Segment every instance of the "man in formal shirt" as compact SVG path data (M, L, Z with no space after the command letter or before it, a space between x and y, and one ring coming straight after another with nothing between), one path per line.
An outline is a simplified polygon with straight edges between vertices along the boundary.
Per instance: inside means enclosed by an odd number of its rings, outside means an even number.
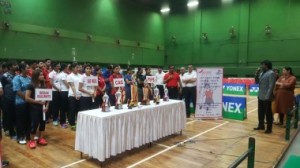
M180 74L181 88L179 90L179 100L183 100L185 95L185 89L186 85L187 84L183 83L183 77L185 73L185 67L181 67L180 70Z
M180 78L178 73L174 71L174 67L175 66L171 65L169 67L169 72L165 74L164 79L164 83L165 83L168 90L169 98L172 99L178 99L178 95L179 89L181 86Z
M265 60L261 62L261 69L262 71L259 77L259 83L258 104L258 118L259 124L258 122L258 127L254 128L254 130L265 130L264 121L266 115L267 124L267 128L265 131L266 135L272 133L273 116L271 108L271 104L273 97L273 90L275 83L275 74L272 70L272 64L269 60Z
M182 82L185 87L184 88L184 94L186 109L186 114L188 118L190 117L190 113L191 113L190 109L190 105L191 101L193 103L193 107L195 107L196 103L196 86L197 74L195 70L194 70L192 65L188 65L188 72L185 73L182 78Z
M156 85L159 90L160 97L163 98L164 94L164 86L163 79L165 74L162 70L162 67L158 67L158 72L155 74L156 78Z

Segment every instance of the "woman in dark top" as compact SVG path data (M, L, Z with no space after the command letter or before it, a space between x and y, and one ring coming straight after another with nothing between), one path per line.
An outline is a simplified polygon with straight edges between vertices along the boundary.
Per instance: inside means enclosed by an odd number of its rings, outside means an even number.
M37 143L41 145L47 145L47 141L43 137L43 133L45 130L45 126L46 122L43 119L43 112L47 112L48 108L48 103L43 101L39 101L35 100L35 89L38 88L46 88L44 81L44 77L42 71L40 70L35 70L33 73L31 83L28 85L25 96L25 100L29 103L29 107L31 123L30 130L30 140L28 144L31 149L34 149L36 146L36 142L34 141L34 137L39 126L38 139ZM44 110L43 106L45 106Z

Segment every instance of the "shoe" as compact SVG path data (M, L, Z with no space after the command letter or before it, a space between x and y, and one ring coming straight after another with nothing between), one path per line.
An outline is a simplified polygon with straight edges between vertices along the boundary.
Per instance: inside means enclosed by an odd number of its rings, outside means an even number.
M267 129L265 132L265 134L271 134L272 132L272 130Z
M9 131L7 130L5 131L4 132L5 136L9 136Z
M16 136L11 136L11 139L15 141L17 141L17 136L15 135Z
M3 160L2 161L2 167L5 167L9 165L9 161Z
M61 128L65 128L64 129L68 128L68 125L65 123L61 125Z
M56 126L58 126L58 121L53 121L53 125Z
M41 138L37 141L38 144L43 145L47 145L48 144L46 140L47 139Z
M265 130L265 127L255 127L257 128L253 128L253 130Z
M29 148L32 149L36 148L36 142L34 140L30 140L28 144Z
M38 140L40 138L38 136L34 136L34 140Z
M27 139L19 139L18 142L19 144L24 145L27 143L26 140Z
M71 125L71 130L76 131L76 125L72 126Z

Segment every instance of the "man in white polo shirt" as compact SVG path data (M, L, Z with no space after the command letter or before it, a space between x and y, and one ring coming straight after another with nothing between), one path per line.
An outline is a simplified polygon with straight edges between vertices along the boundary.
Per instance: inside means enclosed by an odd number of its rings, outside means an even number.
M195 107L196 99L196 82L197 76L196 71L193 70L193 66L192 65L188 65L188 72L186 72L183 76L182 82L185 84L185 88L184 93L185 91L184 99L185 97L186 112L188 119L190 116L190 102L192 101L194 107Z
M155 74L157 82L156 81L156 85L159 90L160 97L163 98L164 94L164 88L163 79L165 74L162 70L162 67L158 67L158 72Z

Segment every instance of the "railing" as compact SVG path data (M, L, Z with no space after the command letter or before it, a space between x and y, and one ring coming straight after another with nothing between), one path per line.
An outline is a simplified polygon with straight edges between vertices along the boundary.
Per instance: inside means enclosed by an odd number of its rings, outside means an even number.
M299 98L300 100L300 95L297 95L295 98L295 107L291 111L287 113L286 118L286 131L285 138L287 141L290 140L290 130L292 125L293 125L294 129L297 129L298 128L299 114L299 102L300 104ZM294 118L293 123L291 123L291 120L294 115Z
M231 168L235 168L248 157L248 161L247 166L249 168L254 168L255 158L255 138L250 137L248 143L248 150L244 153L228 167Z

